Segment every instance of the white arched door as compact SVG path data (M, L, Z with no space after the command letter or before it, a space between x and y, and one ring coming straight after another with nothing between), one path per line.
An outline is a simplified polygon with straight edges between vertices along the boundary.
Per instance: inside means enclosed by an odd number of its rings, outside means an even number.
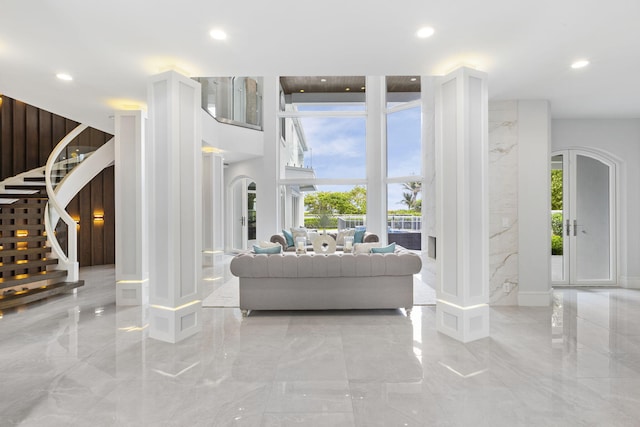
M241 251L246 249L251 245L256 242L256 223L257 213L256 184L251 179L243 178L235 182L231 188L231 246L233 251Z
M551 266L553 283L560 285L616 285L616 175L614 163L597 154L581 150L565 150L552 153L552 185L552 199L556 196L556 202L552 209L552 224L556 237L552 237L552 245Z

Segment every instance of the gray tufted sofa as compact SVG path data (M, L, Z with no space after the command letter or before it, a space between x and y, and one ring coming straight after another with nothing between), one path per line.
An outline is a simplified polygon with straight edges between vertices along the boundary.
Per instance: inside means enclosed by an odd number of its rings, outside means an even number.
M233 258L230 265L231 273L239 277L239 305L245 317L249 310L316 310L339 309L376 309L405 308L408 315L413 305L413 275L421 271L422 263L418 255L401 248L394 253L382 254L337 254L323 255L311 254L297 255L288 253L271 255L244 253Z

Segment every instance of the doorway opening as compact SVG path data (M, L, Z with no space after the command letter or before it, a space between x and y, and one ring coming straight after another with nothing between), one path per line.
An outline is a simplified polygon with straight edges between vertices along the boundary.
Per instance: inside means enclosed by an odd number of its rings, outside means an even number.
M256 184L251 178L242 178L233 183L231 189L231 222L230 226L232 236L231 240L232 244L231 246L233 251L241 251L245 250L256 242L257 234L257 193Z

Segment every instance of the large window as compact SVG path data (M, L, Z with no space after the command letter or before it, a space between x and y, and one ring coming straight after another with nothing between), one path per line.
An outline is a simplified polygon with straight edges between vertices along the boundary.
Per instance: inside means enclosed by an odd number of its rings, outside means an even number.
M419 105L409 108L390 112L387 116L387 176L391 178L411 175L420 176L422 164L421 159L421 108Z
M303 165L314 170L316 178L366 178L366 172L366 123L364 117L306 117L297 119L304 133L306 149Z
M409 76L386 77L386 141L387 189L387 221L388 241L397 243L410 249L421 249L422 211L422 119L420 78Z
M352 227L364 223L383 233L413 233L412 238L420 241L422 188L422 99L420 78L416 76L394 76L385 78L345 77L282 77L280 103L280 179L282 200L283 226L306 226L314 229L320 215L318 205L312 203L315 199L332 200L337 205L320 209L323 214L331 216L331 228ZM354 212L353 204L360 200L365 202L365 207ZM371 84L371 88L365 87L365 83ZM372 192L367 199L366 191ZM366 206L368 200L373 206Z

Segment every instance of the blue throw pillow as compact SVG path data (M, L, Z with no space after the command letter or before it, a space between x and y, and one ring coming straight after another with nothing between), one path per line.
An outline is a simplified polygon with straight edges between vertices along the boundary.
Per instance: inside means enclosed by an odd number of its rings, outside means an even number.
M371 248L371 253L394 253L395 251L396 244L395 243L391 243L390 245L383 247L376 248L376 247Z
M253 245L253 249L256 254L280 254L282 250L282 246L280 245L277 246L264 248L257 245Z
M363 243L364 233L365 235L366 229L366 228L359 229L359 227L357 227L355 228L354 239L354 244L359 243Z
M290 231L283 229L282 231L286 241L287 247L291 247L295 244L292 233Z

